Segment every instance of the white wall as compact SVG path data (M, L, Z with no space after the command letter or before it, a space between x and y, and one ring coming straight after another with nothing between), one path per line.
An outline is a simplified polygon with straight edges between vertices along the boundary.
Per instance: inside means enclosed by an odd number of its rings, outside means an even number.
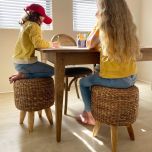
M126 0L127 3L129 7L133 17L133 19L137 27L137 34L140 35L140 14L141 10L140 12L141 8L141 4L140 1L142 0Z
M148 47L152 47L152 21L151 17L152 13L152 0L141 0L141 5L140 22L140 36L141 46L146 47L144 46ZM148 62L139 62L138 65L138 79L143 80L141 81L151 82L152 80L152 72L151 68L152 66L152 62L150 61Z
M147 45L148 46L152 46L152 18L151 20L152 16L151 18L152 12L152 0L141 0L141 12L143 13L140 13L140 19L141 23L140 21L141 33L141 45L143 46Z
M1 45L0 51L1 55L0 56L0 67L1 71L0 78L0 92L5 92L12 91L12 85L10 85L8 80L9 76L15 73L14 67L12 62L12 58L11 58L14 46L15 45L19 30L4 30L0 29L0 47ZM45 38L49 40L50 40L53 34L60 33L66 33L75 37L76 33L75 34L72 30L72 0L61 0L54 0L53 3L53 14L54 30L52 31L46 31L43 33ZM127 2L130 8L134 18L134 20L136 24L138 29L138 33L140 33L139 31L140 25L139 23L141 19L139 13L140 15L140 0L127 0ZM151 0L148 1L144 0L150 2Z

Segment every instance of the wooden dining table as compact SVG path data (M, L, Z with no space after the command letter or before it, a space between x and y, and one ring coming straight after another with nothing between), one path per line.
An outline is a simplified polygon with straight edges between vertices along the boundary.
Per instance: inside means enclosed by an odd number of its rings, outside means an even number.
M61 141L62 119L62 112L63 102L64 86L64 82L65 66L70 65L74 65L91 64L95 64L99 63L100 55L100 53L96 50L95 49L81 48L70 46L68 47L52 48L40 49L36 49L41 52L43 61L47 61L46 60L54 64L55 72L55 107L56 127L56 141L59 142ZM152 48L141 48L142 56L142 58L138 60L140 61L152 61Z

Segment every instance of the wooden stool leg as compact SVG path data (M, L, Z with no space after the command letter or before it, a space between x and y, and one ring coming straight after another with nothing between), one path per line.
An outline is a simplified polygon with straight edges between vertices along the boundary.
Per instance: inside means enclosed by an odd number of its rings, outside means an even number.
M28 125L29 133L33 131L34 119L34 112L28 112Z
M45 112L48 119L51 125L53 125L53 120L52 113L50 108L46 108L48 109L45 109Z
M133 128L131 124L128 126L127 127L128 133L130 137L130 140L135 140L135 138Z
M39 110L38 112L39 118L42 118L42 110Z
M26 113L26 111L20 111L20 124L24 124L23 123Z
M64 112L65 116L67 114L67 110L68 98L68 77L66 77L65 90L65 99Z
M93 129L93 136L97 136L99 130L101 126L101 122L97 121L96 120L95 125Z
M112 152L116 152L117 150L117 126L111 126L111 140L112 148Z
M80 99L78 88L77 82L78 78L73 82L75 82L75 86L78 99L79 97Z

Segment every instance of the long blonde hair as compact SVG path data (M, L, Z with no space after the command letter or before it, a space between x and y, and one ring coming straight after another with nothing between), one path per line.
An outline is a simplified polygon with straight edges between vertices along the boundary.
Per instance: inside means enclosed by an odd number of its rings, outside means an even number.
M98 25L100 32L100 37L101 45L103 52L108 58L113 60L123 62L121 61L126 61L131 59L136 60L136 58L140 56L139 43L139 42L136 35L136 27L134 23L133 22L132 16L125 1L126 0L97 0L98 10L99 15L98 20Z

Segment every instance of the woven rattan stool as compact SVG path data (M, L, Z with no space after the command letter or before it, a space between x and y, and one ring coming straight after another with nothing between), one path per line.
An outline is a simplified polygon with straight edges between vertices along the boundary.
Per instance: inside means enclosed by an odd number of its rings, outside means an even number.
M36 78L32 79L23 79L17 80L14 84L14 94L15 104L16 108L20 110L20 124L22 124L24 120L27 111L28 113L28 128L30 133L33 129L34 119L34 112L37 111L38 111L39 117L41 117L41 110L44 109L47 117L51 125L52 123L53 125L52 113L50 108L54 103L54 82L52 78Z
M135 121L137 116L138 110L139 92L137 87L135 86L125 89L120 89L110 88L99 86L93 86L92 89L92 113L96 121L95 128L94 126L93 132L93 136L96 136L100 128L102 123L106 124L111 126L111 138L112 148L112 152L116 152L117 150L117 126L126 126L131 140L134 140L134 134L133 129L131 124Z

